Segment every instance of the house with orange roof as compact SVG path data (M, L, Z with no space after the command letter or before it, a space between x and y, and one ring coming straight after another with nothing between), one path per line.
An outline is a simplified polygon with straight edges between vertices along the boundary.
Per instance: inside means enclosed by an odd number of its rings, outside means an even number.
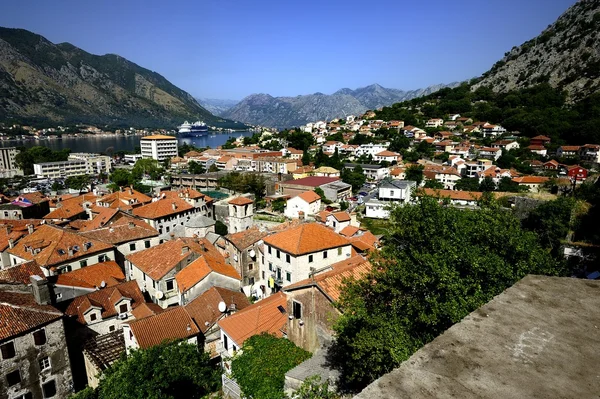
M228 232L235 233L249 229L254 223L253 217L254 205L254 201L248 197L244 196L239 196L227 201L228 211L229 216L228 223Z
M178 238L150 248L126 256L125 270L128 280L135 280L142 291L147 292L152 301L164 308L181 303L182 299L180 289L187 291L209 274L211 273L212 267L222 270L226 269L224 264L225 260L218 250L205 238ZM177 274L200 257L204 257L206 262L202 261L195 268L178 280L176 278ZM183 287L177 285L182 281ZM233 269L227 270L232 274Z
M424 177L431 180L435 180L443 184L444 188L452 190L456 184L461 178L459 171L453 166L447 166L435 164L426 164L423 173Z
M153 159L159 161L163 161L178 155L178 141L176 137L164 135L152 135L148 136L145 136L140 139L141 154L144 159Z
M395 162L399 162L402 160L402 156L398 153L391 151L386 150L378 153L374 155L373 159L377 162L385 161L390 163Z
M480 158L489 159L493 161L499 160L498 159L502 154L502 149L499 147L482 147L478 149L478 154Z
M313 216L319 212L321 207L321 197L313 191L308 190L288 200L284 211L284 215L289 218L296 219L301 215L304 217Z
M369 231L368 230L360 229L356 234L348 238L352 246L354 251L359 254L368 255L369 252L377 250L380 246L380 242L378 238Z
M51 276L74 270L101 262L115 259L114 250L112 245L80 235L76 232L51 225L43 224L32 233L22 238L18 244L7 250L12 265L20 264L34 259L47 276Z
M261 265L261 270L265 272L268 279L265 283L270 287L272 292L276 291L281 287L294 283L308 277L311 270L319 270L328 268L332 264L342 260L351 254L351 246L347 239L339 235L329 228L319 223L306 223L274 234L264 238L264 259Z
M539 192L540 188L551 179L545 176L523 176L521 177L516 177L512 178L512 181L517 183L521 186L528 187L530 192Z
M558 170L558 169L560 165L558 161L552 159L548 161L543 163L543 168L546 170Z
M90 218L89 212L90 212L92 206L97 198L94 194L85 194L64 199L58 198L55 204L55 208L43 217L46 220L55 222L67 221L71 221L80 219L84 220Z
M37 219L24 219L18 220L4 219L0 219L0 269L6 268L11 266L11 262L10 257L7 251L9 248L13 248L20 239L25 236L34 232L34 230L40 226L43 220Z
M283 290L286 296L286 308L289 315L286 327L287 338L304 349L313 352L324 344L318 336L324 333L333 336L333 326L342 312L335 306L338 302L346 280L359 279L371 271L371 263L360 255L356 255L332 265L331 270L319 273L313 273L308 278L287 286Z
M115 261L106 261L58 275L46 278L52 288L53 303L58 303L71 300L76 297L87 294L106 287L117 285L126 281L125 276L120 266Z
M535 146L544 146L550 143L551 142L551 138L543 135L539 135L530 139L530 145Z
M244 343L250 337L266 333L280 337L284 337L288 318L287 305L287 301L285 293L279 292L269 297L259 301L232 315L217 321L221 331L220 341L217 346L217 351L221 357L228 357L233 356L236 352Z
M92 331L97 334L106 334L120 329L125 321L132 317L132 310L145 302L144 295L140 290L136 282L130 281L98 289L83 296L77 296L69 305L64 313L80 325L88 328L84 331Z
M547 148L542 145L536 145L532 144L525 148L528 150L533 153L544 156L548 155L547 154Z
M432 118L427 121L425 125L426 128L435 128L439 127L443 125L444 120L440 118Z
M586 144L581 146L579 151L579 155L582 160L598 163L600 163L600 145L596 144Z
M556 151L556 155L559 157L571 157L578 156L581 148L581 146L564 145L559 147Z
M503 150L504 151L509 151L513 149L519 149L520 147L519 143L517 141L513 140L500 140L491 144L491 147L495 148L499 148Z
M174 188L168 191L161 192L161 194L164 194L166 198L179 198L185 201L189 204L195 208L199 209L201 214L212 218L213 212L213 206L214 200L207 195L197 190L187 187L189 188Z
M352 224L357 224L356 219L356 215L351 216L348 212L344 211L340 211L338 212L332 212L327 215L324 222L325 225L332 228L336 233L340 233L341 230L348 226ZM354 216L354 221L352 217L352 216Z
M4 203L0 203L0 218L5 219L17 220L26 219L32 219L41 218L50 211L49 204L49 199L39 192L30 193L22 194L14 198L10 202Z
M197 208L191 205L184 199L177 197L167 197L166 193L161 193L160 197L154 199L149 203L140 207L133 209L133 214L141 219L158 231L159 235L163 238L168 238L171 231L176 227L187 220L188 217L191 217L202 212L202 208Z
M481 131L482 133L484 138L489 136L494 137L501 135L505 133L506 133L506 129L503 127L499 125L489 124L490 123L486 123L481 127Z
M127 211L151 202L152 198L130 187L128 188L121 188L119 190L96 199L96 204L101 207L105 207L114 209L118 209Z

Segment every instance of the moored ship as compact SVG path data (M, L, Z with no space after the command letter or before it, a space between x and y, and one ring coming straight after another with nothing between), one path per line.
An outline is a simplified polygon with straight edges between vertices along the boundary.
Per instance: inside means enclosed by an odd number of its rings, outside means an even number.
M184 137L189 136L196 136L208 132L208 126L202 121L197 121L193 123L189 123L187 120L183 124L178 127L178 136Z

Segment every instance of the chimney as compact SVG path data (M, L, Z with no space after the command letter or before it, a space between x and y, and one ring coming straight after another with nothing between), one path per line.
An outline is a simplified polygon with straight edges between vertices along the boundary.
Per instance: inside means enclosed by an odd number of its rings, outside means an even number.
M201 249L202 252L206 252L206 248L204 243L200 243Z
M177 209L177 206L174 201L172 204L172 209L175 210Z
M189 251L189 247L187 246L183 246L181 249L181 254L183 255Z
M32 290L36 303L42 305L46 305L51 304L51 298L47 280L37 275L31 275L30 279Z
M9 235L11 234L12 230L12 225L8 224L6 225L5 226L6 230L6 234Z
M10 238L8 240L8 244L10 249L14 248L14 239Z
M69 246L68 249L68 256L73 256L74 254L73 248Z
M134 222L130 221L128 224L130 229L133 229L135 226Z
M28 232L28 234L32 234L34 231L34 225L32 224L27 224Z

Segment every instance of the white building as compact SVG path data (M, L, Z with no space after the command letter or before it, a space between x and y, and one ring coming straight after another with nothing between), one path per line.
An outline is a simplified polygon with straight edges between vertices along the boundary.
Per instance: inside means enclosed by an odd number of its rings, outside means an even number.
M289 218L300 218L300 211L305 216L313 215L317 214L320 210L321 204L321 197L313 191L307 191L299 195L288 200L285 208L284 215Z
M143 157L142 154L125 154L123 160L128 163L133 164L139 160L144 158Z
M87 161L88 172L86 173L95 175L98 174L103 173L107 174L110 173L111 167L111 158L108 156L104 156L99 154L89 153L73 153L69 155L68 160L71 161L79 160L83 160Z
M20 152L14 147L8 147L4 148L0 148L0 178L11 178L17 175L23 175L23 171L16 166L15 159L16 155Z
M269 278L266 282L275 292L275 286L282 287L308 278L311 271L325 269L338 262L351 256L351 246L349 241L324 225L316 223L306 223L264 238L264 254L261 267Z
M394 204L403 205L412 201L413 192L416 188L416 182L410 181L393 180L391 181L382 183L379 187L378 199L369 200L365 205L365 217L385 219L389 217L389 207Z
M442 126L444 122L443 119L439 118L433 118L429 120L428 120L425 125L426 128L436 128Z
M254 204L252 200L246 197L237 197L228 201L228 210L229 214L228 221L228 233L235 233L249 229L253 224L253 206Z
M178 155L178 141L176 137L164 135L154 135L150 136L145 136L140 139L141 154L144 159L152 159L162 161L174 157Z
M376 144L372 143L360 145L355 152L355 156L369 155L375 156L375 155L384 151L388 148L390 144L388 141L384 143L378 143Z
M72 176L84 175L88 173L88 162L85 160L72 160L68 161L63 161L39 163L34 164L34 174L40 178L64 178Z

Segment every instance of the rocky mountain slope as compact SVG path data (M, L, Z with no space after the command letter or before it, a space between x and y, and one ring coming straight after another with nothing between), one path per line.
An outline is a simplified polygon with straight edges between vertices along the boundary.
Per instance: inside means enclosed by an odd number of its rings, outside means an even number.
M0 120L72 122L76 122L131 126L162 127L174 127L185 119L193 120L202 119L209 123L218 120L189 94L175 86L159 74L141 67L117 55L111 54L100 56L88 53L68 43L54 44L39 35L20 29L0 28Z
M453 83L449 85L437 85L417 90L407 91L385 88L376 84L354 90L346 88L339 90L331 95L318 93L293 97L274 97L267 94L254 94L245 98L232 108L218 115L231 119L252 124L281 128L299 126L313 121L337 118L347 115L358 115L369 109L375 109L398 102L407 100L432 93L444 87L455 87L459 83Z
M528 87L539 83L548 82L551 86L566 90L571 101L575 101L597 91L600 87L600 0L580 0L570 8L537 37L513 48L485 74L480 82L473 86L474 90L481 86L488 86L498 93Z
M202 98L196 98L197 102L203 107L214 115L218 115L225 112L239 103L239 100L222 99Z

